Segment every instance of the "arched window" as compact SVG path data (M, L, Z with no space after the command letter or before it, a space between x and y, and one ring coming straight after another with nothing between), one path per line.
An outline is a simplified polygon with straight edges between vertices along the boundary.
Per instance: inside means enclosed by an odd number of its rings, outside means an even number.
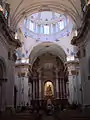
M44 25L44 34L49 34L49 26L48 25Z
M63 20L59 22L59 26L60 30L63 30L64 28L64 21Z
M30 21L29 25L29 29L34 32L34 25L32 21Z

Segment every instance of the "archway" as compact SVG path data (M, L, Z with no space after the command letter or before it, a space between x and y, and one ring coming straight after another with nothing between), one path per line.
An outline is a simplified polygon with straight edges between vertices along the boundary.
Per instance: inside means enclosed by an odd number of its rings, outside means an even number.
M59 57L64 63L66 60L66 54L62 47L52 42L43 42L39 44L34 47L31 52L29 56L29 60L32 65L33 65L33 64L37 58L46 53L49 53L53 55L57 55L57 57Z
M41 101L42 105L44 101L45 103L49 100L53 103L55 102L61 104L65 102L65 104L67 104L66 89L66 85L67 79L66 81L66 76L65 76L66 74L64 70L65 70L64 62L56 55L54 55L48 52L42 54L40 54L34 62L32 66L32 70L31 68L33 79L32 77L31 85L32 83L32 88L31 92L32 90L33 101L38 101L40 103Z

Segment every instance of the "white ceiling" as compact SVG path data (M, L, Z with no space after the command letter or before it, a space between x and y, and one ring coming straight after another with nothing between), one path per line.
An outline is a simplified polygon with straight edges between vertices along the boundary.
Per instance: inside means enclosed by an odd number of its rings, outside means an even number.
M80 0L7 0L7 1L10 5L11 12L10 15L10 23L14 29L14 27L16 27L19 22L27 15L29 15L33 13L37 13L36 12L48 10L53 11L60 13L64 13L69 15L76 24L77 27L79 27L81 20L82 16L81 9L81 5Z

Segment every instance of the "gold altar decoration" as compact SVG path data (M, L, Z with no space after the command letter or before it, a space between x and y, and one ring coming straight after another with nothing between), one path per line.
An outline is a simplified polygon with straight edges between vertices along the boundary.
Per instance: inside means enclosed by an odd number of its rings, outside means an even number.
M44 90L44 95L47 96L53 96L54 94L53 86L52 82L49 82L49 81L45 83Z

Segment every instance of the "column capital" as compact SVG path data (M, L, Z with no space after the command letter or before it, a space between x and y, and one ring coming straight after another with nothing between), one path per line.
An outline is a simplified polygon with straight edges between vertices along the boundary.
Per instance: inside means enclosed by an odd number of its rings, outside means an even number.
M76 75L78 70L80 69L79 66L79 62L77 61L70 61L66 63L68 69L69 75Z

